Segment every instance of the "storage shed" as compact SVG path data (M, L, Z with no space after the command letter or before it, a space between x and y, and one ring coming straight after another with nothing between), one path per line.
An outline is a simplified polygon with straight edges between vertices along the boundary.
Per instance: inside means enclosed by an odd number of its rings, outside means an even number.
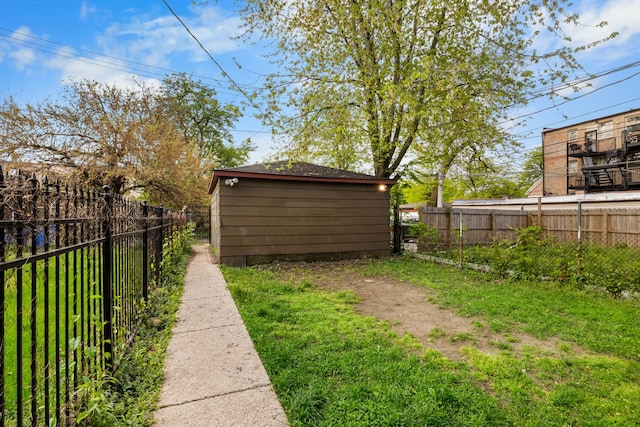
M390 189L397 181L305 163L285 161L214 170L208 190L212 197L211 212L212 246L219 262L228 265L251 265L277 260L323 260L375 256L386 256L390 254Z

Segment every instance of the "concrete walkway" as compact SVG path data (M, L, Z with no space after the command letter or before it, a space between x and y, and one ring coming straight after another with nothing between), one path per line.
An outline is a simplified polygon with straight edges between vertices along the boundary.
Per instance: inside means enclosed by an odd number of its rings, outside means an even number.
M161 395L159 408L155 413L156 427L194 426L288 426L287 418L273 390L268 376L256 352L218 266L212 263L208 246L194 246L187 269L182 300L178 315L178 322L174 328L165 364L165 382Z

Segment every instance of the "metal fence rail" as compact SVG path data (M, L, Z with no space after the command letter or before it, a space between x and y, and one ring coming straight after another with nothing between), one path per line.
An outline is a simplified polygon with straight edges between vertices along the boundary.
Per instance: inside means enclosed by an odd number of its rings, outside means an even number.
M542 229L544 237L563 243L578 241L606 246L624 244L634 247L640 248L640 208L584 208L581 203L576 203L573 209L547 209L535 211L496 209L435 208L427 207L420 209L420 221L438 233L435 239L441 250L456 247L461 243L465 246L486 245L501 239L514 240L517 230L536 225Z
M185 214L134 202L112 195L105 189L98 191L66 186L21 175L4 175L0 167L0 278L3 283L0 300L0 425L73 425L79 405L77 390L113 367L135 333L149 289L161 284L162 245L173 229L187 223Z
M458 264L479 267L484 271L492 270L518 279L529 278L569 283L598 290L604 290L616 297L640 297L640 208L585 208L578 202L574 209L526 211L478 209L422 209L420 215L422 232L418 240L418 251L457 260Z
M188 206L186 210L187 219L195 225L194 232L194 236L197 241L202 244L211 244L211 208L207 205L200 205L198 206Z

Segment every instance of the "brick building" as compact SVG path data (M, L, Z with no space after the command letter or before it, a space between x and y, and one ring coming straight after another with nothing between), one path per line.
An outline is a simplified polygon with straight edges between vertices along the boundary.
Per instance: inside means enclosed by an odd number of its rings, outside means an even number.
M545 129L542 134L544 175L543 180L543 195L548 196L614 191L640 190L640 108L556 129Z

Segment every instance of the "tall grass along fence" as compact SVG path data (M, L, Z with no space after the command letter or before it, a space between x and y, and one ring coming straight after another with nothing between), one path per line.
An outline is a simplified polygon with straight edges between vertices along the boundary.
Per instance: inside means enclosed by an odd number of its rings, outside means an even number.
M492 270L518 278L524 277L550 279L605 289L617 296L625 294L640 292L640 208L586 208L579 202L571 209L539 209L535 211L480 209L463 209L423 208L420 212L420 222L416 227L419 238L418 248L420 252L439 253L459 263L468 262L482 265Z
M109 374L114 369L136 331L149 290L162 283L163 246L186 222L185 214L126 200L110 194L107 188L97 191L67 186L21 175L4 175L0 167L0 277L2 281L0 323L0 425L74 425L77 413L86 402L79 402L82 387Z

